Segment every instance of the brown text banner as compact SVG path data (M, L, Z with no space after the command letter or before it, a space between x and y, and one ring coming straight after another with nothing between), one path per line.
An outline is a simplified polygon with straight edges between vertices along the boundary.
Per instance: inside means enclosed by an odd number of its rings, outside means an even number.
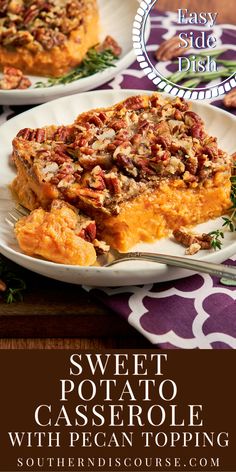
M42 351L1 350L0 355L1 364L0 417L0 471L56 471L60 472L77 471L169 471L194 472L203 471L236 472L235 351L160 351L156 350L95 352L62 350Z

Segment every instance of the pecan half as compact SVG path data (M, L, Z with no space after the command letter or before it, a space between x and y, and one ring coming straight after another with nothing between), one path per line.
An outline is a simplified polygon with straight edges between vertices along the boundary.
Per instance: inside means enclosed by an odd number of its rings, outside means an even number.
M187 111L184 116L184 120L186 124L186 125L190 127L190 133L192 137L197 139L201 139L203 138L205 134L204 127L204 123L202 119L196 113L191 111Z
M45 141L46 139L46 133L45 129L41 128L33 129L28 128L24 128L19 131L17 135L17 138L21 138L28 141L35 141L39 143L41 143Z
M31 81L28 79L30 78L24 77L23 76L18 87L17 88L22 90L25 89L29 88L31 85Z
M46 139L46 133L45 129L41 128L39 128L36 130L35 137L36 142L41 143L45 141Z
M114 55L114 56L118 57L120 56L122 52L122 48L120 46L114 38L108 35L101 44L97 48L99 52L105 51L106 50L110 50Z
M140 96L132 96L125 100L120 106L121 108L124 107L125 107L130 110L139 110L148 106L145 102L143 98Z
M29 23L33 22L34 19L38 16L39 10L38 6L35 4L31 4L28 9L27 8L24 14L23 20L23 24L26 25Z
M186 52L190 47L190 44L189 46L184 48L180 46L182 40L178 37L180 36L175 36L160 44L155 54L155 58L159 61L168 61L180 56Z
M95 166L97 167L94 167L90 174L90 176L88 180L88 183L89 187L93 189L102 191L103 190L107 187L106 186L104 179L104 173L100 166Z
M89 222L85 224L78 235L79 236L89 242L93 242L96 237L96 225L95 221L89 221Z
M107 187L112 194L117 194L121 193L121 188L119 180L117 176L114 172L107 173L109 174L104 175L104 179Z
M78 190L78 195L81 200L96 208L102 208L102 207L104 203L105 196L101 191L97 191L90 189L86 188L82 188Z
M30 137L33 130L32 130L29 128L26 128L22 129L18 132L16 136L17 138L21 138L26 140L30 140Z
M223 100L224 105L228 108L232 108L236 107L236 88L235 88L231 90L231 91L226 94Z

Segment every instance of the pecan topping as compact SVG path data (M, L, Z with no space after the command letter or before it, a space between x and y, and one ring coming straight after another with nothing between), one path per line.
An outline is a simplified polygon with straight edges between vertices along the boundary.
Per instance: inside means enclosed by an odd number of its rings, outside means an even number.
M58 140L64 142L69 142L72 138L74 130L73 127L60 126L57 130L54 136L55 140Z
M25 11L23 18L23 22L26 26L28 24L26 23L30 23L38 16L39 10L37 4L31 4L29 8Z
M63 164L66 162L71 160L69 156L66 154L65 149L63 146L64 145L59 145L55 147L54 152L53 160L59 165Z
M71 32L83 24L85 11L87 7L85 0L69 0L61 2L54 0L37 0L33 1L13 0L0 0L0 12L1 20L0 31L1 29L0 40L1 44L6 47L15 47L24 46L32 51L43 49L49 50L64 43ZM112 40L111 42L111 50L112 48Z
M100 115L95 114L94 115L88 118L88 122L95 125L96 126L101 127L103 124L103 120L98 116Z
M119 180L117 176L114 172L109 173L104 175L104 180L106 184L106 186L110 191L113 194L118 194L121 192L121 188Z
M196 113L191 111L187 111L184 116L185 122L190 128L190 133L192 137L197 139L201 139L203 138L205 133L204 130L204 124L201 118Z
M17 32L13 31L11 35L11 33L6 35L3 39L3 45L7 47L16 47L25 46L32 42L33 41L33 37L31 33L28 31L22 30L24 31L19 31Z
M91 173L88 181L89 187L98 190L103 190L107 187L106 186L104 179L104 173L100 166L96 166L92 171Z
M187 248L186 254L192 255L199 251L201 249L207 250L211 249L211 245L212 237L208 234L203 233L203 234L192 233L185 228L181 227L181 228L174 230L173 233L174 238L181 244Z
M200 116L196 114L197 113L191 111L187 111L184 116L185 122L187 125L191 126L195 124L203 125L203 121Z
M223 100L224 105L228 108L235 108L236 106L236 87L226 94Z
M64 34L59 32L54 31L50 29L47 29L43 27L44 28L37 28L34 33L35 39L43 46L45 50L49 50L53 48L54 46L58 46L62 44L65 40L66 39Z
M124 104L127 109L134 110L138 110L144 108L144 102L142 98L143 97L135 96L127 99L124 103Z
M187 171L193 176L195 176L197 172L198 168L198 160L196 156L192 157L190 157L186 160L185 165Z
M0 89L4 90L19 89L25 89L30 87L31 83L29 79L23 75L22 71L19 69L5 66L3 72L3 77L1 81L0 79Z
M35 165L43 175L42 180L56 186L61 199L70 199L79 206L101 210L107 214L119 214L121 203L130 199L143 191L157 188L163 178L181 179L183 187L195 187L205 184L206 179L216 176L219 169L229 172L232 164L230 156L218 149L217 140L205 133L203 122L197 114L191 111L188 103L178 98L172 100L156 94L150 97L131 97L114 107L100 111L95 110L81 114L73 125L55 127L39 130L23 129L18 134L18 138L32 141L32 156ZM33 145L34 140L38 146Z
M113 121L112 121L110 125L110 127L116 131L118 131L125 128L126 127L126 123L124 119L117 119Z
M179 36L175 36L160 44L155 54L155 58L159 61L169 61L184 54L190 47L190 44L189 46L185 48L180 46L181 42L181 40Z
M46 133L44 129L37 129L35 135L35 141L39 143L41 143L45 141L46 139Z
M86 224L82 226L84 226L78 234L78 236L79 236L89 242L93 242L95 240L96 236L96 225L95 221L90 221L92 222L84 223Z
M209 156L210 159L214 161L218 156L218 149L216 139L212 138L211 139L210 138L206 144L203 149L203 153Z
M78 192L79 195L82 200L92 205L93 206L101 208L102 207L104 202L104 198L105 198L102 192L101 192L86 188L80 188Z
M34 141L40 143L44 142L46 139L46 133L45 129L41 128L35 129L25 128L21 130L20 130L17 135L18 139L20 137L25 140L32 141Z
M23 128L25 129L21 129L17 134L17 138L21 138L20 137L23 139L28 140L31 135L32 130L29 128Z

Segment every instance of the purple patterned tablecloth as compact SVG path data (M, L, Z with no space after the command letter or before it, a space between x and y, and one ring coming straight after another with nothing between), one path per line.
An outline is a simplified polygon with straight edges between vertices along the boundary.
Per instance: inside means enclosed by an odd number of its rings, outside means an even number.
M91 293L118 314L123 317L155 345L160 348L205 349L223 349L227 348L236 349L236 292L235 287L228 287L221 285L217 279L208 275L196 275L181 280L139 287L113 288L102 290L91 289ZM144 75L136 61L131 67L100 88L105 89L119 88L156 90L154 85ZM162 40L172 36L175 31L174 21L175 13L158 14L155 12L152 16L152 27L147 49L151 54ZM224 28L221 24L219 38L219 42L234 44L233 48L236 52L236 26ZM25 110L26 107L0 107L0 123ZM214 105L224 109L222 100L212 102ZM236 255L226 262L236 266Z
M95 290L91 292L108 306L123 317L156 346L166 349L180 348L185 349L222 349L229 348L236 349L236 287L227 287L220 284L219 280L208 275L196 275L178 281L145 286L141 287L112 288L104 290ZM176 13L161 13L153 12L151 16L151 32L147 48L149 55L153 53L162 40L167 39L175 35L179 30L175 23ZM102 88L122 88L156 90L156 88L140 69L139 65L136 61L132 66ZM236 26L220 25L214 33L218 39L217 48L224 44L231 45L227 58L235 60L236 48ZM210 101L214 105L224 109L223 101L219 99ZM226 263L236 265L236 256Z

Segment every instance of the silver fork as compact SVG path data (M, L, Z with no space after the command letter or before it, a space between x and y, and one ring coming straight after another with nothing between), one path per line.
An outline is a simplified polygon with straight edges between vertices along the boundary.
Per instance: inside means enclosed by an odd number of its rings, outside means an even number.
M138 252L131 252L123 254L113 251L114 255L111 256L114 258L107 263L103 265L110 267L121 262L129 261L134 260L140 260L152 262L156 262L173 266L180 268L187 269L195 272L206 273L222 278L236 281L236 267L233 267L222 264L218 264L214 263L190 258L178 256L162 254L158 253Z
M233 267L222 264L217 264L210 262L190 258L157 253L139 252L120 253L112 249L107 256L101 256L99 259L101 265L105 267L110 267L119 263L134 260L140 260L152 262L155 262L190 270L195 272L206 273L227 279L236 281L236 267ZM20 218L29 214L29 212L26 208L19 204L16 208L12 209L8 214L8 218L4 220L13 228L15 224Z
M19 219L30 214L29 210L20 204L19 204L9 212L8 213L8 217L5 218L5 220L8 224L9 226L14 227L17 221L19 221Z

